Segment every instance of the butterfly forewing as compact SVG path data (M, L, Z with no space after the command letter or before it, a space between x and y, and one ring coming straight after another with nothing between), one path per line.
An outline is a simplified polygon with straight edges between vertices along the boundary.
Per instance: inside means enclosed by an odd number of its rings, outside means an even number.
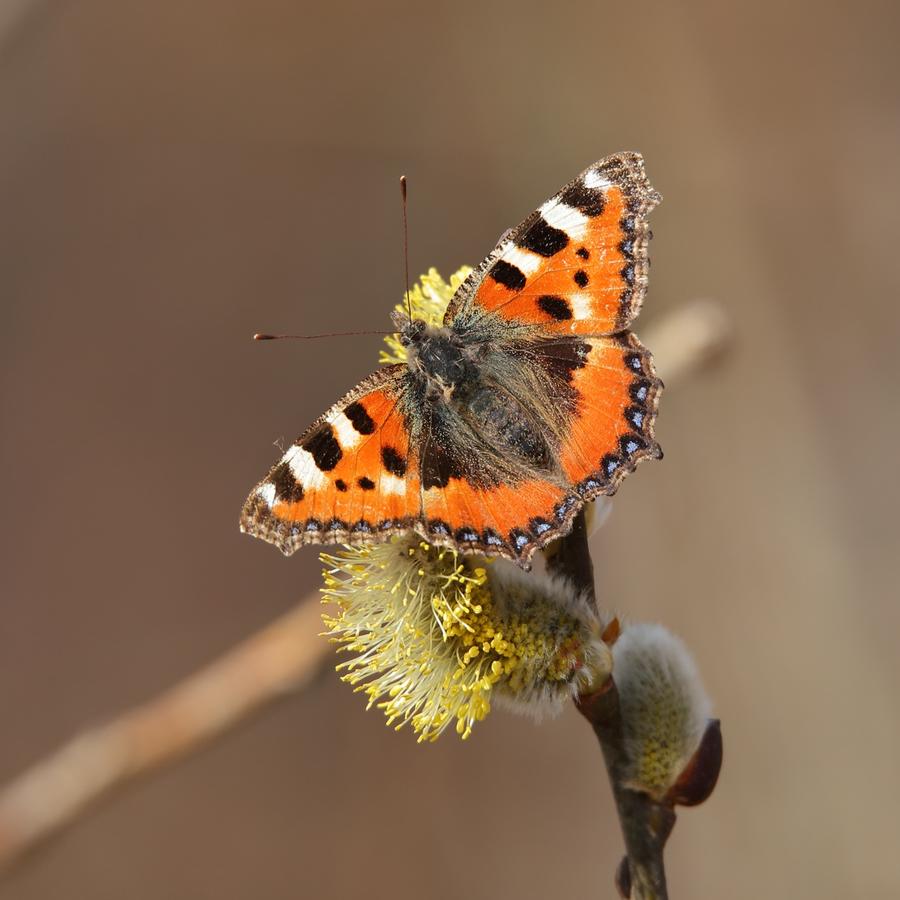
M412 527L420 512L418 459L410 446L409 428L403 409L405 365L394 365L378 371L333 407L288 449L246 501L241 518L241 530L274 543L287 554L308 543L365 542L381 540Z
M537 326L548 334L607 335L626 329L641 309L647 282L649 230L646 217L660 199L646 177L640 154L623 152L592 165L507 235L462 288L448 311L446 322L480 311L494 313L513 325Z

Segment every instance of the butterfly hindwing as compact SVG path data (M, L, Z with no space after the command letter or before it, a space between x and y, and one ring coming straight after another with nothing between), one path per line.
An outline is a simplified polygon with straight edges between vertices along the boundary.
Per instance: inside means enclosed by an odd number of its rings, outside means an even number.
M634 470L643 459L663 456L653 434L658 401L662 383L656 376L651 356L632 333L624 332L616 335L586 338L579 342L587 349L581 353L581 365L570 370L569 385L576 397L560 449L560 463L575 492L584 499L614 494L625 475Z
M525 564L535 550L567 528L582 502L563 487L543 479L535 478L511 484L503 483L488 487L480 487L465 479L453 480L442 490L426 491L424 497L424 536L433 543L453 546L465 551L506 557Z
M493 313L514 325L537 326L549 334L584 335L613 334L626 328L639 312L647 285L649 229L646 218L660 199L645 175L642 157L636 153L620 153L593 164L508 234L461 289L447 313L446 324L463 314Z
M552 419L546 409L543 418L545 432L554 445L554 461L536 478L510 468L498 479L495 464L485 450L474 455L469 472L458 471L433 488L424 483L422 533L430 540L469 551L505 556L525 564L535 550L569 531L571 520L585 502L598 496L614 494L625 475L644 459L662 456L653 432L661 383L656 376L651 356L632 334L625 332L616 335L585 338L555 338L532 342L513 352L527 360L529 371L543 374L541 380L527 382L527 394L534 405L539 392L550 396L559 414ZM451 439L448 454L459 454L459 449Z
M305 544L382 540L412 527L420 511L417 456L410 446L408 425L403 409L405 365L393 365L376 372L335 405L303 435L294 442L247 499L241 517L241 529L276 544L286 555Z

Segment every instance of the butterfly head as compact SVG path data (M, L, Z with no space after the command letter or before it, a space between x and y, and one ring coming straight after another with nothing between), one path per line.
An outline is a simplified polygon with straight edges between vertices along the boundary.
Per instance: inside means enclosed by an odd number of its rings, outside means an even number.
M404 347L409 348L421 341L423 335L428 329L427 323L423 319L408 318L406 314L395 311L392 315L392 319L398 330L400 342Z

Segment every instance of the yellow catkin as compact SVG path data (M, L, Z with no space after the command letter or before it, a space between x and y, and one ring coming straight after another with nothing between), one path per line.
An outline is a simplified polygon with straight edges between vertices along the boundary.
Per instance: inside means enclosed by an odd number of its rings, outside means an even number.
M408 723L422 741L434 740L454 721L457 734L466 739L490 710L492 692L500 689L507 697L524 699L554 688L563 690L587 662L594 630L558 603L556 597L543 597L539 580L529 581L528 596L494 598L499 582L492 582L487 567L471 565L454 551L432 547L417 537L404 537L383 545L347 549L321 558L326 563L324 601L337 605L337 612L323 615L329 637L354 657L338 665L342 678L367 696L369 704L381 708L390 724L400 727Z

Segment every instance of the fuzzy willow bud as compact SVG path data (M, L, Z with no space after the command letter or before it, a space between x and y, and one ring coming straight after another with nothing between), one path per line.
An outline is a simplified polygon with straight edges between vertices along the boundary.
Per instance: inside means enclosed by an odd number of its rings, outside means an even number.
M694 661L681 641L659 624L635 624L625 628L613 648L614 676L619 693L627 759L624 775L625 784L632 789L645 792L657 800L664 800L694 758L709 727L711 703L701 683Z

